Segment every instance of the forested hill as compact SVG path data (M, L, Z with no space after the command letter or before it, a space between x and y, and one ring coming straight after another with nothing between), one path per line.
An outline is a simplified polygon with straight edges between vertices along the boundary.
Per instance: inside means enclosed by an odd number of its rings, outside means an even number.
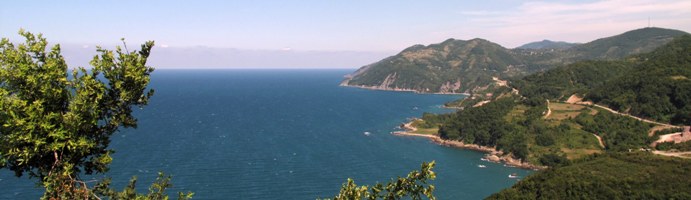
M605 60L619 59L637 53L648 52L670 41L676 36L686 33L676 30L657 28L643 28L618 35L593 41L562 50L546 49L508 49L484 39L460 40L450 39L438 44L425 45L415 45L404 50L398 54L361 68L346 77L341 85L365 87L374 89L415 91L425 93L472 93L476 90L485 87L494 82L493 77L503 79L530 74L573 62L592 59Z
M509 80L508 86L497 86L481 91L482 95L476 94L464 99L457 107L463 108L456 113L436 116L425 115L422 120L432 122L427 127L439 127L438 134L443 139L462 141L466 143L492 147L510 154L514 158L534 164L556 166L586 155L603 152L625 152L633 149L650 148L649 145L658 139L656 134L650 134L650 130L654 125L630 117L614 114L602 108L581 104L565 103L572 95L585 96L587 100L641 117L679 125L689 125L691 94L691 35L683 35L652 52L631 56L621 60L597 61L582 61L519 78Z
M432 93L436 92L447 93L458 93L465 92L477 85L486 85L492 81L492 76L512 75L523 71L524 62L522 58L510 50L499 45L483 39L461 40L449 39L441 43L427 46L417 45L408 48L396 55L362 68L355 73L351 77L344 81L344 85L365 86L370 86L376 89L394 89L399 88Z
M642 117L670 123L691 125L691 35L686 35L648 54L641 55L638 59L643 60L641 64L621 76L615 78L605 84L600 85L586 95L586 99L605 105L619 111Z
M534 174L522 180L512 187L504 190L487 198L488 199L691 199L691 194L687 188L691 188L691 183L688 179L691 175L691 160L650 155L649 153L640 152L638 153L621 153L600 155L594 156L572 165L556 169L552 169Z
M569 60L574 61L581 60L600 59L611 60L623 58L630 55L649 52L673 40L675 37L683 35L688 33L682 31L669 29L657 28L644 28L626 32L622 34L610 37L598 39L597 40L580 45L578 45L566 50L565 60Z
M663 122L678 124L691 124L691 53L691 35L685 35L649 53L637 55L626 59L607 61L590 61L580 62L527 76L510 82L511 87L517 88L523 96L545 98L553 100L565 100L574 94L581 96L596 103L604 105L616 110L637 116Z
M570 48L574 46L579 45L578 43L571 43L560 41L542 40L544 41L533 42L519 46L517 49L555 49L562 50Z
M489 197L495 199L689 199L691 194L684 190L691 186L689 165L691 161L652 155L649 149L688 151L691 141L652 146L662 135L682 130L673 126L662 126L604 109L602 105L636 116L679 125L691 125L691 39L691 35L681 35L650 52L629 56L616 60L581 61L522 77L515 77L508 80L508 84L497 84L465 99L458 105L461 109L456 113L437 115L423 114L422 128L438 127L437 135L446 140L459 140L465 143L493 147L501 151L505 161L511 158L537 165L550 166L551 168L527 177L511 188ZM580 96L597 104L593 106L587 102L580 102L576 96ZM687 152L678 154L689 159Z

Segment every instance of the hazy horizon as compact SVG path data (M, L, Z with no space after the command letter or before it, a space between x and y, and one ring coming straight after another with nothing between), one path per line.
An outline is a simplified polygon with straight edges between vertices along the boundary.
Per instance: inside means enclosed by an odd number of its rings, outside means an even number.
M269 1L255 2L197 1L193 2L177 1L115 1L23 2L7 2L0 10L0 33L14 42L22 41L16 32L21 28L36 33L43 33L51 44L61 43L68 64L85 66L94 54L96 45L110 47L121 44L119 38L126 38L130 50L147 40L157 41L150 64L160 68L173 68L193 65L224 68L244 67L251 68L290 67L309 68L320 67L357 68L380 60L415 44L427 45L441 42L449 38L464 40L482 38L510 48L537 41L548 40L582 43L648 26L691 31L691 1L675 0L643 0L625 1L621 0L561 1L552 2L503 0L499 1L461 2L440 0L420 2L408 1L337 1L333 2L315 1Z

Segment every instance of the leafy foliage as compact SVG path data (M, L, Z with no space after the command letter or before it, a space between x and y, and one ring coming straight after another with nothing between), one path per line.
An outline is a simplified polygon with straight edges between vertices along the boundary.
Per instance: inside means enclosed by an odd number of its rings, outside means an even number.
M392 200L397 199L401 199L405 197L416 200L420 200L423 196L433 200L436 199L433 194L435 187L427 182L430 180L434 180L437 176L432 170L435 165L434 161L428 163L424 162L422 163L420 171L413 171L409 173L407 177L403 178L400 177L391 181L385 185L379 183L373 186L357 186L353 180L349 178L346 183L344 183L339 193L334 198L334 200L349 200L370 199L368 200L383 199Z
M583 94L587 93L590 89L604 85L606 81L620 76L624 73L632 69L636 62L634 61L583 61L546 71L534 74L515 80L511 81L510 85L520 90L521 95L532 98L555 99L567 98L571 95L575 93Z
M445 139L463 140L464 142L488 146L495 146L500 136L504 134L504 128L502 130L503 118L516 104L512 98L507 98L478 107L473 107L460 112L455 113L440 129L440 136Z
M657 156L644 152L635 153L616 153L595 155L567 166L549 169L527 177L510 188L492 195L486 199L691 199L691 194L688 190L691 186L691 181L687 180L691 175L691 160Z
M691 36L685 35L651 53L639 56L645 61L639 66L622 76L598 87L585 97L597 103L605 104L617 110L630 113L634 115L666 122L681 124L691 124L691 53Z
M472 107L453 114L439 129L439 135L444 139L457 140L461 140L466 143L487 146L496 146L497 148L511 153L518 158L525 160L528 156L527 136L524 131L519 130L512 124L507 122L505 117L517 104L515 98L504 98L478 107Z
M87 184L79 178L79 174L105 173L112 160L111 155L113 150L108 149L111 135L121 127L128 128L136 128L137 120L132 115L132 106L144 107L154 91L146 88L150 81L149 75L154 69L145 65L154 44L151 40L142 45L139 51L128 52L126 48L117 47L115 52L100 48L91 62L93 68L89 70L81 67L74 69L68 76L66 63L61 54L60 45L54 45L50 51L46 52L47 40L40 34L36 35L20 30L19 34L25 37L26 42L15 46L4 37L0 42L0 111L0 120L2 124L0 128L0 168L6 168L14 172L19 177L27 173L30 177L36 177L45 189L44 198L71 199L86 199L97 198Z
M100 196L107 197L111 199L135 199L139 200L152 199L168 199L168 196L164 194L166 189L172 187L171 180L171 176L166 176L163 173L159 172L158 176L152 185L150 186L147 194L143 194L137 193L135 189L137 180L137 178L133 177L125 188L121 192L116 191L110 187L110 179L106 179L99 183L94 187L94 193ZM178 192L178 199L191 199L193 194L194 193L186 193Z
M600 135L606 143L605 147L609 150L618 151L627 151L630 149L637 149L645 147L654 141L655 137L648 137L647 132L652 126L632 118L622 116L603 111L594 116L584 113L583 113L574 120L583 127L583 130Z
M676 143L670 142L658 143L655 148L658 150L662 150L667 151L667 150L686 151L691 151L691 141L686 141L688 142Z
M542 165L552 167L556 167L566 165L567 165L571 162L565 156L556 154L546 154L541 157L540 158L539 160Z

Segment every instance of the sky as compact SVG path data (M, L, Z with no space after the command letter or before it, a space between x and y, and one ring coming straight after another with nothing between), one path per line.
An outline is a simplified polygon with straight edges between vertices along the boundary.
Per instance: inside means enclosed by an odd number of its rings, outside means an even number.
M466 40L477 38L487 39L508 48L514 48L523 44L544 39L582 43L649 26L668 28L691 32L691 0L631 0L543 1L487 0L480 1L428 0L424 1L394 0L369 1L365 0L322 0L170 1L97 1L75 0L71 1L20 1L4 2L0 10L0 36L16 42L22 41L17 32L20 28L37 33L43 33L51 44L59 43L69 64L86 66L90 57L95 54L95 45L110 47L121 44L120 38L125 38L129 46L137 46L148 39L156 42L149 64L161 68L355 68L375 62L413 45L438 43L450 38Z

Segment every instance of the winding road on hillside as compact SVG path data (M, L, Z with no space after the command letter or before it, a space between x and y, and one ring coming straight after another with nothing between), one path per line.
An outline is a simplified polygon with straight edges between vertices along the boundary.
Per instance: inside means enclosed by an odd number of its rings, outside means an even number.
M645 119L625 113L622 113L605 106L592 103L593 102L586 102L582 101L582 98L579 98L574 95L572 95L567 101L562 103L576 104L583 105L588 105L600 108L615 114L623 116L628 117L644 122L658 125L664 127L662 128L653 128L656 129L680 128L679 127L681 126L677 126L673 125ZM597 139L601 147L605 148L605 144L602 138L598 135L593 133L593 134ZM547 101L548 105L548 109L549 109L549 100ZM667 154L659 153L659 155L665 155ZM548 114L550 113L549 110L548 110ZM651 135L649 134L649 136L653 136Z
M658 155L669 156L683 158L687 158L687 159L691 158L691 153L690 151L682 152L673 152L659 151L655 150L657 151L651 151L655 154Z
M672 128L680 128L680 126L677 126L669 124L658 122L646 119L645 119L628 114L619 112L608 107L596 104L593 104L593 106L601 108L613 113L620 115L625 116L636 119L640 121L641 121L658 125L665 126Z
M550 106L550 101L548 100L546 100L547 106L547 111L543 118L546 119L550 116L552 112Z

